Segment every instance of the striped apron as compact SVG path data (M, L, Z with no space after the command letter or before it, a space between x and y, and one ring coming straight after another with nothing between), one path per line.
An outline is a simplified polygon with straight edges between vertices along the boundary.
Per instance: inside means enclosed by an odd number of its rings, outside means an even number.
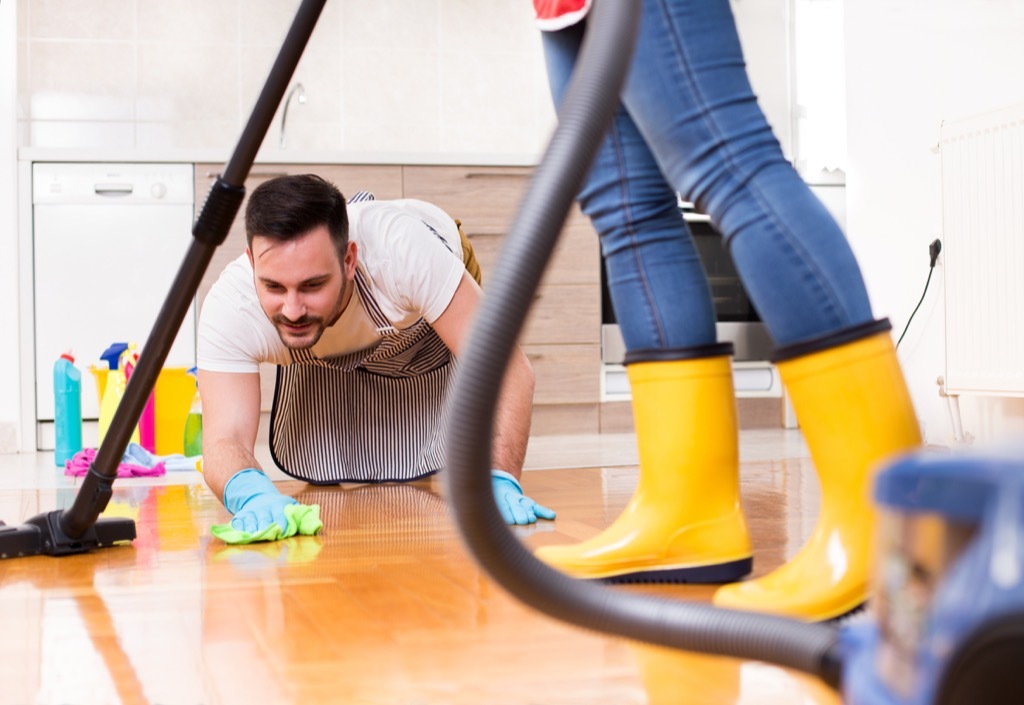
M355 280L362 302L382 339L370 349L322 359L308 350L292 350L293 364L278 367L270 424L270 451L275 462L286 474L313 484L334 484L342 482L398 482L419 479L443 468L447 389L456 364L450 352L428 323L422 319L406 330L396 330L379 308L362 273L357 268Z

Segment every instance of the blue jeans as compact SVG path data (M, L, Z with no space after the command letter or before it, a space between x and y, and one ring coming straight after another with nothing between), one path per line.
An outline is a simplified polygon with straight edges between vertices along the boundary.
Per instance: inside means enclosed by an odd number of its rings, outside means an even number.
M636 50L614 121L579 195L579 203L599 233L613 304L627 350L686 347L715 343L715 316L709 288L699 256L678 210L676 191L708 215L725 239L744 286L777 346L786 345L872 320L870 304L858 264L839 226L783 155L750 87L729 0L645 0ZM551 90L557 107L561 103L586 30L586 21L564 30L542 33Z

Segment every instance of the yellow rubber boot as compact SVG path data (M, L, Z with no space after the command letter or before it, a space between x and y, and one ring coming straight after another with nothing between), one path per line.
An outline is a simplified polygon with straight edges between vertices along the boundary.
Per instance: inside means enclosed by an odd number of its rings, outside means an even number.
M731 345L715 345L667 353L685 358L627 363L640 464L638 487L622 514L602 533L578 545L541 547L536 553L539 559L577 578L638 582L644 581L721 583L737 580L751 571L752 550L739 496L737 419L730 361Z
M874 536L875 516L870 496L874 474L887 458L921 445L918 424L885 320L831 336L832 348L819 344L800 347L818 349L777 363L820 479L821 501L816 527L806 546L785 565L761 578L720 588L712 598L716 606L786 615L811 621L824 621L844 615L862 605L869 596L870 552Z

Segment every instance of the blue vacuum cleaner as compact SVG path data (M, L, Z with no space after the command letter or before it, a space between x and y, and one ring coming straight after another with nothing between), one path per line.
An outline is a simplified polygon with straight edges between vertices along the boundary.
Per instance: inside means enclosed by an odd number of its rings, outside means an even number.
M763 661L810 673L839 690L850 705L1008 705L1024 699L1024 454L999 456L921 454L902 458L879 474L876 497L880 513L876 597L866 624L818 624L621 591L607 585L573 579L537 560L505 525L493 500L489 473L494 414L504 372L561 228L612 117L623 84L639 18L640 0L596 0L588 18L588 29L554 135L532 177L508 233L468 341L450 399L447 487L462 540L493 579L524 603L551 616L582 627L664 647Z
M840 633L847 655L843 691L847 702L856 705L939 705L1023 702L1024 675L1024 449L1002 455L958 454L952 455L918 454L897 461L879 474L874 495L880 510L874 590L873 620Z

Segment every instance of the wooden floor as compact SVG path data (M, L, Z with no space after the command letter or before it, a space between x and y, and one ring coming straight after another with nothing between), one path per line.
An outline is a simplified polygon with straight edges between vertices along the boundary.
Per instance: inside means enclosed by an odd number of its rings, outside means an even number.
M320 504L325 527L321 536L234 548L212 539L208 528L228 516L194 473L155 480L118 480L107 514L134 518L139 535L133 545L64 558L40 557L0 560L0 705L121 703L262 705L283 703L584 705L837 703L836 694L813 679L769 665L654 648L577 628L540 614L512 599L482 571L463 548L438 480L402 485L319 488L288 481L279 486L303 502ZM556 522L513 529L530 546L583 539L612 521L628 499L636 477L631 440L562 438L545 439L531 447L532 468L523 477L529 495L560 513ZM744 431L741 448L744 501L755 537L755 574L772 569L800 546L813 524L818 494L813 472L796 431ZM52 468L52 455L0 456L0 518L12 526L35 514L70 505L77 487ZM708 600L710 587L650 586L632 589L692 600ZM574 466L573 458L603 463Z

